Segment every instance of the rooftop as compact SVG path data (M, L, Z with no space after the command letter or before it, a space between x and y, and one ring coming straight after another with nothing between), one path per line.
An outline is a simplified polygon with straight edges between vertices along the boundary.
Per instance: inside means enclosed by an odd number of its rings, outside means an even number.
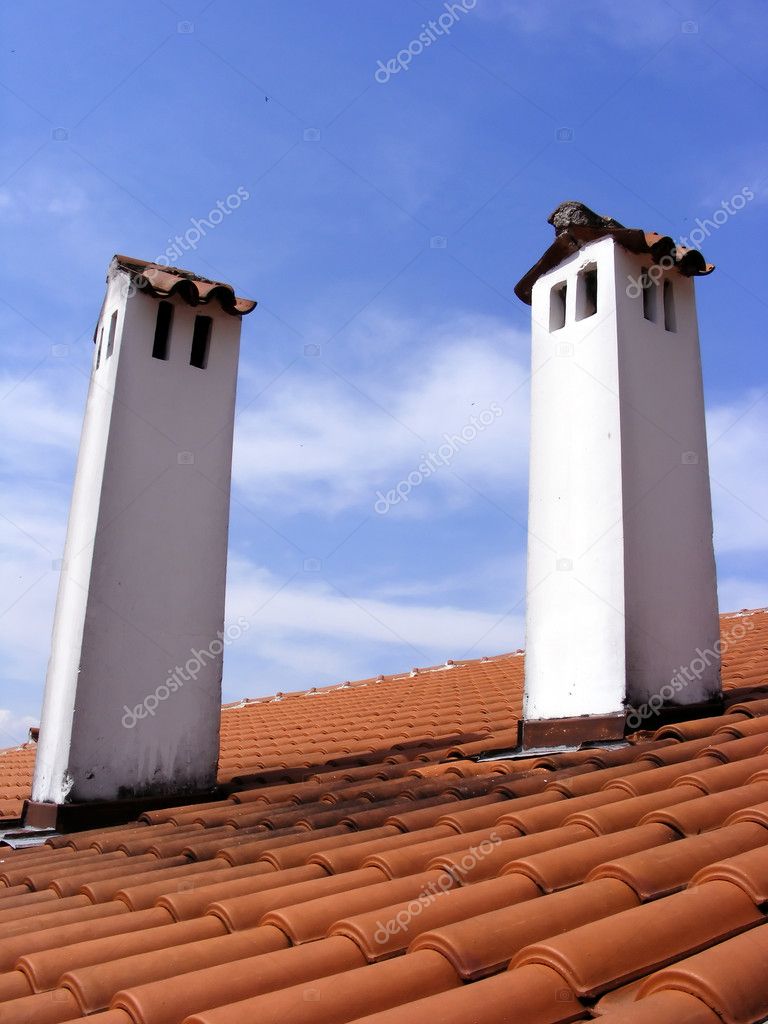
M501 1024L511 1019L524 1024L590 1019L661 1024L755 1024L768 1016L764 966L768 955L768 609L722 615L725 714L655 728L652 715L629 743L512 758L522 693L523 656L517 653L239 703L222 708L221 798L205 803L150 811L131 824L48 838L45 844L0 854L0 1023L95 1020L102 1024L238 1024L241 1020L404 1024L430 1017L444 1024ZM35 749L25 746L0 758L2 779L25 790Z

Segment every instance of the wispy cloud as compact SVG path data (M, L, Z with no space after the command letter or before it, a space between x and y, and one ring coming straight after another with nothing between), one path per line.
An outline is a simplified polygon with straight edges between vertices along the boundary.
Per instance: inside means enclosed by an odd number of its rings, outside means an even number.
M334 351L305 359L262 394L264 371L252 363L246 368L241 393L244 409L236 425L236 493L277 522L297 515L303 538L331 519L341 533L371 511L377 489L391 486L417 464L422 454L495 400L504 408L503 416L418 489L406 505L392 510L405 530L417 530L482 507L485 494L504 503L526 500L528 435L528 338L497 319L465 315L444 323L417 322L392 315L365 320L344 342L360 356L339 375L335 370ZM250 549L242 532L234 535L229 568L228 619L249 615L254 627L227 654L225 681L227 698L297 688L515 649L523 643L524 537L502 547L490 537L485 564L474 564L471 581L446 558L444 566L373 563L362 568L330 564L315 574L287 567L263 548ZM7 440L0 456L4 484L0 512L0 594L0 650L6 677L21 686L21 699L7 702L19 719L37 717L45 670L72 471L82 416L81 375L63 376L53 369L1 380L0 426ZM768 591L757 572L746 573L739 561L768 552L768 461L763 440L768 432L768 400L757 390L709 411L709 430L717 547L721 565L720 599L723 610L766 603Z
M29 727L37 724L37 719L30 715L18 715L8 709L0 708L0 748L12 745L20 744L27 740Z
M716 546L720 554L743 552L768 552L768 452L765 441L768 431L768 392L752 391L730 404L713 408L708 417L708 429Z
M514 649L523 641L523 608L520 598L508 598L508 608L500 606L498 611L481 611L445 600L426 601L402 596L389 599L343 588L323 579L311 583L303 579L281 579L274 573L239 559L230 564L226 619L233 621L243 614L252 626L228 654L228 690L233 690L233 674L238 678L241 693L295 688L333 682L379 672L371 667L371 651L381 652L381 672L391 663L392 651L396 652L398 670L439 663L448 658L472 657Z
M515 29L532 34L546 34L556 39L572 38L575 32L579 37L591 36L628 48L636 49L638 45L662 43L685 19L669 5L659 2L639 5L614 3L609 0L582 0L577 6L565 0L540 0L535 5L522 0L481 0L477 12L486 17L507 20Z
M26 180L21 184L12 184L0 190L0 219L17 224L27 223L36 219L50 218L73 219L83 215L88 205L88 196L85 189L72 182L45 175L38 174Z
M302 363L267 390L261 399L239 417L236 432L234 479L251 504L282 503L284 512L309 510L329 516L353 508L373 506L377 490L391 487L417 467L424 454L439 447L447 435L454 435L495 401L504 413L458 453L449 468L436 472L407 505L410 512L440 514L475 497L455 475L460 474L478 488L525 487L527 464L528 404L527 338L492 319L465 317L445 326L392 320L381 327L391 359L382 367L379 353L353 377L337 375L332 356ZM402 343L418 338L417 350Z
M728 575L718 579L718 595L720 608L724 611L736 611L744 608L748 609L759 608L768 606L768 579L761 580L742 576Z

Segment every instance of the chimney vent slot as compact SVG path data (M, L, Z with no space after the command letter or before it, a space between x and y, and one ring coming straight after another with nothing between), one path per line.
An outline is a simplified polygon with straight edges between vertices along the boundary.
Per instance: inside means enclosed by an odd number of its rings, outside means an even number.
M115 340L118 314L116 309L112 315L110 322L107 347L106 358L109 359L113 353Z
M666 332L676 332L677 328L675 303L674 286L672 280L668 278L664 280L663 290L664 323Z
M203 369L207 367L212 322L211 318L206 316L196 316L193 335L190 361L190 365Z
M642 273L642 290L643 316L647 321L656 323L657 313L658 287L649 275L648 268L643 268Z
M576 308L576 320L582 320L593 316L597 311L597 268L595 264L591 264L580 272L577 279Z
M567 284L564 282L553 287L550 294L550 320L549 329L551 333L565 327L566 315L566 306Z
M158 306L152 356L154 358L166 361L169 359L170 341L170 332L173 316L173 307L171 303L162 300Z

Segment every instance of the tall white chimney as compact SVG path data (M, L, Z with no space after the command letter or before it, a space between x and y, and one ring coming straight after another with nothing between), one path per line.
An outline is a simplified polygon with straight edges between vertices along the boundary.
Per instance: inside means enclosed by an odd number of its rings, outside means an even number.
M215 784L219 734L225 583L234 409L241 319L256 303L236 297L231 287L176 270L117 255L109 266L106 295L95 336L94 360L80 445L55 616L32 795L35 802L66 803L177 794L208 789Z
M531 431L525 687L523 739L526 746L622 736L626 711L633 707L636 721L660 705L701 704L720 695L719 628L702 380L693 276L713 270L695 250L679 249L672 239L627 228L576 203L564 203L550 217L558 233L552 246L515 288L519 297L532 305Z

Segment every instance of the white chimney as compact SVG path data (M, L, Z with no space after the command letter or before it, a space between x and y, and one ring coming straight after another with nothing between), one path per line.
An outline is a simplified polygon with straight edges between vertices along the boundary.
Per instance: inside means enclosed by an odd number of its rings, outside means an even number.
M702 704L720 695L719 628L703 395L693 276L712 271L697 251L677 248L672 239L624 227L577 204L567 202L549 218L559 232L553 245L516 288L517 295L532 305L532 389L525 687L523 739L526 746L622 736L628 707L635 709L634 723L648 712L645 706Z
M54 623L33 789L33 801L60 803L176 794L207 789L215 785L219 733L226 562L234 411L241 319L256 303L236 298L231 288L184 272L117 255L110 265L106 295L95 336L94 360L77 465Z

